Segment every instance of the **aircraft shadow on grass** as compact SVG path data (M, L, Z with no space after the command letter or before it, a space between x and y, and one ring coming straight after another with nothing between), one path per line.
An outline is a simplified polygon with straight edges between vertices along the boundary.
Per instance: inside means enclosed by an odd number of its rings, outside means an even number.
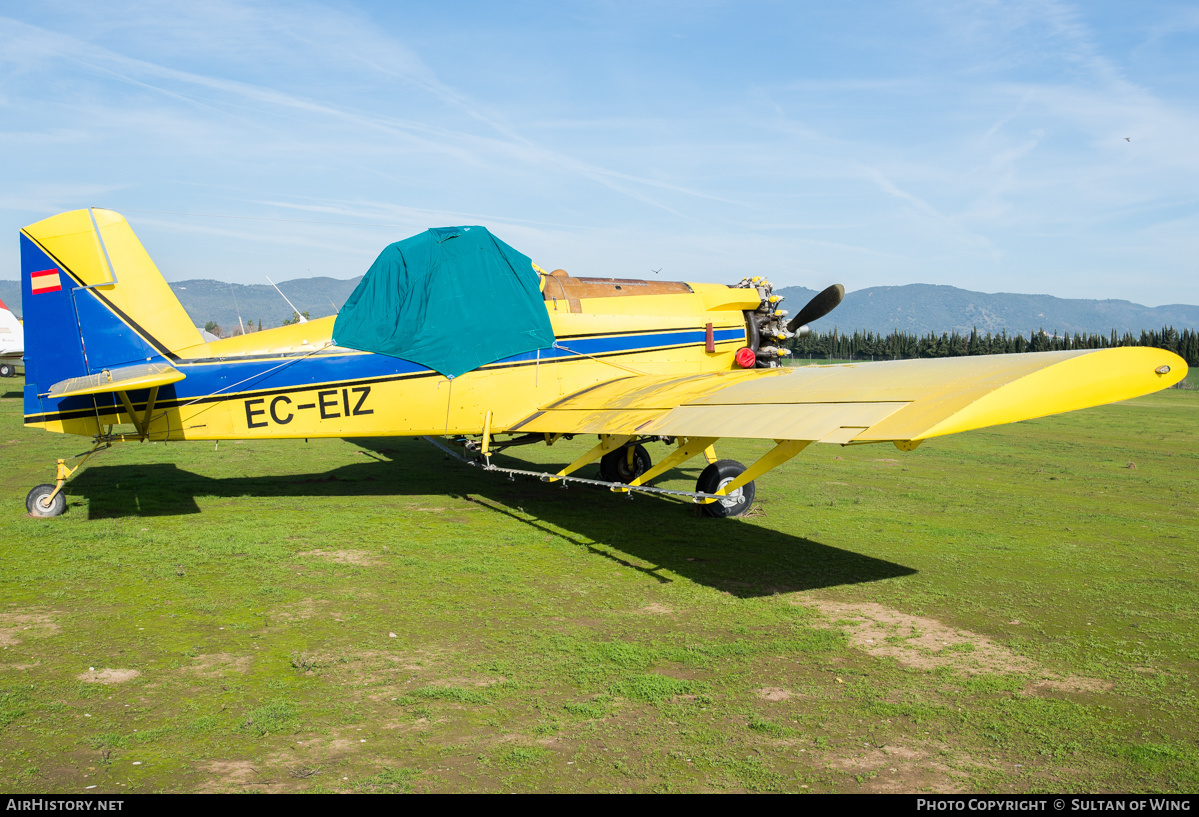
M87 499L89 518L171 516L201 513L197 498L336 496L340 497L443 496L465 502L567 542L662 583L671 583L670 572L741 598L883 580L916 573L911 568L758 525L695 516L690 503L639 496L635 500L600 489L576 486L566 489L529 478L508 479L454 462L425 442L403 438L348 441L361 447L363 461L320 473L279 476L212 478L181 469L172 464L93 466L84 471L68 486L70 495Z

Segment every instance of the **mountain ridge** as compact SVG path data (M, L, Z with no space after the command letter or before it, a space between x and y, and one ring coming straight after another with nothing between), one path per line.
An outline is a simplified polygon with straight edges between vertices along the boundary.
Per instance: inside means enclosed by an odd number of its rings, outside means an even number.
M1029 334L1043 329L1048 333L1109 333L1114 329L1120 334L1171 325L1176 329L1199 328L1199 305L1176 304L1150 307L1119 299L1067 299L1046 295L1010 293L982 293L946 285L909 284L896 286L872 287L848 293L837 310L811 324L813 331L865 331L886 334L896 330L912 334L968 333L974 328L983 333ZM784 287L774 291L787 299L785 307L795 315L817 292L803 287Z

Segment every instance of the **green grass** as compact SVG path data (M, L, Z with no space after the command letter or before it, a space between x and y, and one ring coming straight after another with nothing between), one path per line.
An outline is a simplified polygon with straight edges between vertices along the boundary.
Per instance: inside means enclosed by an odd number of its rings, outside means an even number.
M698 518L685 503L505 479L462 466L415 439L122 445L99 455L69 484L67 515L50 521L25 516L24 495L52 475L54 458L85 450L86 442L20 427L19 379L0 386L0 788L11 792L240 791L391 792L471 791L1193 791L1199 787L1197 520L1199 391L1172 390L1118 405L932 441L906 455L889 446L813 447L759 481L757 513L736 522ZM582 438L550 448L515 449L517 467L557 467L591 444ZM751 462L769 442L720 442L720 455ZM701 468L692 462L657 484L690 490ZM131 671L107 684L93 681L92 669Z

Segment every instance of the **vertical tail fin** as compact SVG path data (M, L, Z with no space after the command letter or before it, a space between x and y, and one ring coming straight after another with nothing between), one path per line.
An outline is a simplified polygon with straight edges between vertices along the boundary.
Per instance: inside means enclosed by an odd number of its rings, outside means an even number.
M54 383L124 365L173 359L177 351L203 343L193 324L123 217L108 210L90 209L67 212L26 227L21 234L22 293L25 315L26 376L25 415L42 415L57 408L44 396Z

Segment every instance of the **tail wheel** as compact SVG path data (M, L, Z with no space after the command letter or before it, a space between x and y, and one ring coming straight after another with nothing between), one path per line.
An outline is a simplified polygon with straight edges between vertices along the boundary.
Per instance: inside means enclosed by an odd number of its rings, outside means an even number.
M750 481L721 499L700 506L706 516L721 518L732 518L744 515L752 506L756 492L755 483ZM697 491L703 493L715 493L732 482L746 470L745 466L734 460L719 460L705 467L697 482Z
M612 482L629 483L650 469L652 465L652 460L647 450L642 445L638 444L630 447L626 446L603 456L600 461L600 468L601 478L605 481Z
M60 491L50 501L49 498L54 491L56 486L51 484L41 484L32 489L27 496L26 505L29 514L36 517L54 517L62 514L66 507L66 498L64 493Z
M0 364L0 377L11 377L15 376L15 371L14 367L8 364Z

